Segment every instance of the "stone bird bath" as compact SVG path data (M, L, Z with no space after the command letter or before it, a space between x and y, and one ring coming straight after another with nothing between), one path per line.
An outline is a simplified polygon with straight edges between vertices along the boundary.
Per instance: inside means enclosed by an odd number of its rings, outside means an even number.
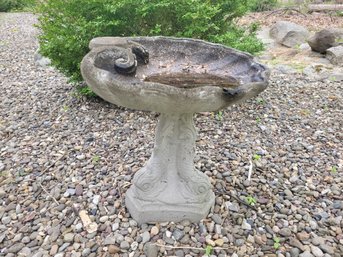
M81 65L82 76L93 91L102 98L114 104L137 110L152 111L161 113L157 127L154 147L152 155L144 167L139 170L134 176L132 185L126 193L126 205L132 217L140 223L163 221L179 221L187 219L193 222L197 222L205 217L214 203L215 198L209 179L206 175L195 169L193 160L195 151L196 130L193 121L193 115L197 112L209 112L216 111L238 102L255 96L266 88L269 72L266 67L254 61L251 55L220 45L199 40L164 37L135 37L129 38L104 37L92 39L89 46L91 50L83 59Z

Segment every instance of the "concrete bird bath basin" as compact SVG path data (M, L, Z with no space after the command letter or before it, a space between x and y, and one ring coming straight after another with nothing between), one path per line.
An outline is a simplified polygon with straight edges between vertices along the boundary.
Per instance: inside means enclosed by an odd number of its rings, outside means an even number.
M193 222L197 222L206 216L214 203L214 196L209 179L206 175L195 169L193 162L195 151L196 130L193 121L193 116L195 112L216 111L238 102L255 96L266 88L269 72L265 66L255 62L250 55L233 49L199 40L164 37L138 37L126 38L104 37L93 39L90 43L90 51L84 58L81 64L82 76L94 92L104 99L114 104L137 110L153 111L161 113L156 131L155 144L151 158L134 176L132 185L126 193L126 205L132 217L139 223L162 221L179 221L187 219Z

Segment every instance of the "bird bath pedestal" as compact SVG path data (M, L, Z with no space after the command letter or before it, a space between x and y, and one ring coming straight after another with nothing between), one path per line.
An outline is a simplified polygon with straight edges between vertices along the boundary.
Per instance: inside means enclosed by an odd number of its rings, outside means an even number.
M194 167L196 131L193 121L194 112L216 111L238 102L255 96L266 88L269 73L266 67L255 62L250 55L221 45L209 43L199 40L164 37L140 37L128 38L104 37L93 39L90 43L90 51L84 58L81 64L81 71L84 79L94 92L104 99L114 104L138 110L154 111L161 113L156 131L155 144L152 155L144 167L139 170L134 176L132 185L126 193L126 205L132 217L140 223L163 221L174 221L189 220L193 222L197 222L205 217L214 203L215 197L208 177Z

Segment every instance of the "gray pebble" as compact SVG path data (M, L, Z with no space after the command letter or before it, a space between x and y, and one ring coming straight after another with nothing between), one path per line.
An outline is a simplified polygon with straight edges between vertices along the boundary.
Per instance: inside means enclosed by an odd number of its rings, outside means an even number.
M124 250L128 250L130 248L130 244L126 241L122 241L120 244L120 248Z
M11 246L7 249L7 253L16 253L20 251L24 246L25 248L25 244L21 243L17 243Z
M94 195L93 198L92 202L94 205L98 205L101 197L100 195Z
M279 234L284 237L290 237L292 234L291 230L288 228L282 228L281 230L280 228Z
M216 214L213 214L211 218L212 218L213 221L217 224L221 224L222 222L222 217L221 219L220 215Z
M298 257L300 253L300 250L297 248L291 248L290 253L291 257Z
M85 248L84 250L83 248L82 255L84 257L89 256L90 252L91 254L91 249L89 248Z
M179 257L184 257L185 255L184 256L184 251L182 250L176 250L175 253L176 256Z
M70 247L70 243L64 243L59 247L58 252L63 252L69 245Z
M236 239L235 242L236 247L237 246L241 246L244 245L245 242L244 239Z
M334 254L335 251L333 247L328 245L329 244L323 244L319 245L319 247L324 253L333 254Z
M146 232L143 232L141 236L142 238L142 243L144 244L150 240L150 233L148 231L144 231Z
M112 226L112 230L113 232L119 229L119 223L113 223Z
M315 257L308 251L306 251L302 253L298 256L301 257Z
M313 245L317 246L320 245L324 245L325 243L325 239L323 237L315 236L311 241Z
M64 242L70 242L68 243L73 242L75 234L71 233L68 233L64 235L63 238Z
M184 235L184 231L177 229L175 229L172 234L172 235L176 241L179 241Z
M324 254L320 248L316 246L311 245L310 247L311 249L312 254L316 257L322 257Z
M9 224L11 221L11 217L7 216L4 216L1 220L1 222L5 225Z
M115 245L116 241L116 237L112 236L108 236L104 239L103 244L104 245Z
M27 257L31 255L31 249L27 247L23 247L25 248L22 248L18 254L18 257Z
M22 238L21 242L25 244L29 243L31 239L27 236L26 236Z
M333 208L336 209L343 209L343 201L341 201L337 200L333 202Z
M246 219L243 219L241 227L243 228L241 229L247 230L251 230L252 228L250 224L248 223Z
M150 243L146 243L143 248L144 252L147 257L157 257L158 255L158 248L157 246Z
M74 228L76 230L74 231L78 233L82 231L83 227L82 223L77 223Z
M226 203L225 201L226 208L231 211L235 212L239 212L240 209L238 204L237 203L233 203L229 201L227 201Z

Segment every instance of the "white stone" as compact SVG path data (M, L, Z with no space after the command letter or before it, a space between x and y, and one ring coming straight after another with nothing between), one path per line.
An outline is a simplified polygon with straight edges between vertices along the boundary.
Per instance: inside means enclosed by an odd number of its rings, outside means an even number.
M241 226L243 228L241 229L247 230L251 230L252 229L250 224L244 219Z
M94 205L98 205L101 197L99 196L101 195L94 195L93 198L92 202Z

